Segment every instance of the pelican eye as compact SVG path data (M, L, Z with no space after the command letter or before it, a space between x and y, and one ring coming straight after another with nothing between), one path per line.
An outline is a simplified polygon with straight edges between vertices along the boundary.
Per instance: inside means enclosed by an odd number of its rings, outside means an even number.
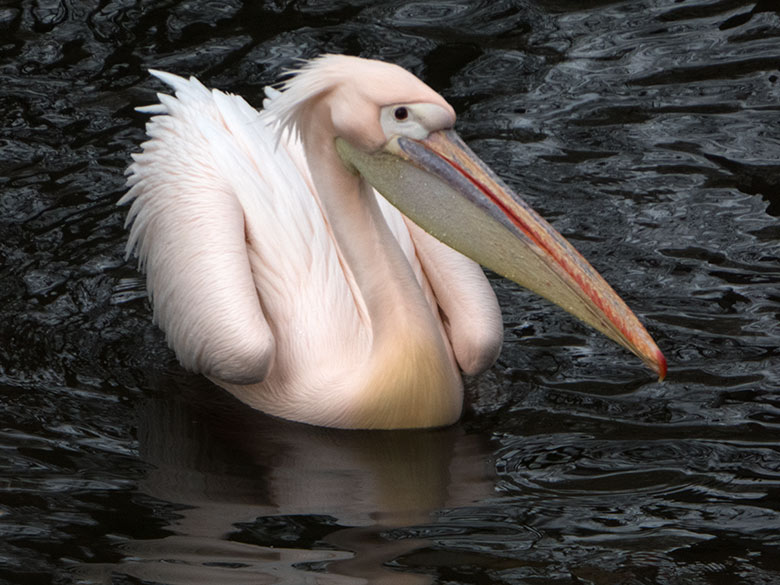
M402 121L406 120L409 116L409 110L405 107L401 106L394 109L394 118L398 121Z
M452 124L452 115L440 106L435 104L421 102L421 103L392 104L382 107L380 111L380 122L385 138L389 141L395 136L402 136L419 140L426 138L431 132Z

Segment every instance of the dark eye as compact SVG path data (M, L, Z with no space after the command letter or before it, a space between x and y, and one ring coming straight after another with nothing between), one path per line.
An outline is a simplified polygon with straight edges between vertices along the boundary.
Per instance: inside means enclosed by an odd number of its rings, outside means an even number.
M409 115L408 109L402 106L398 107L394 110L394 116L397 121L403 121L407 119Z

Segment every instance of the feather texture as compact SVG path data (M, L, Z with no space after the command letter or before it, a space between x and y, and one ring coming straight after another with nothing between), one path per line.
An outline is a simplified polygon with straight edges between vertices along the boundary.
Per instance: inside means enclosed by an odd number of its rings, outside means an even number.
M386 414L350 420L356 396L349 388L357 379L394 388L395 379L387 375L399 367L409 389L419 387L450 370L455 359L446 341L445 365L418 362L406 353L404 342L379 361L389 369L368 376L362 372L374 349L374 328L364 296L339 244L312 179L300 135L310 104L344 82L345 57L327 55L307 65L279 89L266 88L265 109L259 112L240 97L205 88L199 81L157 71L151 73L173 89L176 97L159 93L159 103L138 109L153 116L147 125L148 140L128 170L128 192L119 203L131 204L127 219L130 230L126 253L137 255L146 280L156 319L181 363L188 369L205 374L249 404L278 416L335 426L400 426L387 421L409 415L399 410L400 398L376 397L361 401ZM481 304L490 288L476 264L443 245L424 254L425 267L403 215L371 189L384 220L412 273L416 291L436 319L443 308L428 280L427 272L446 278L465 267L484 279L474 301ZM460 411L460 380L452 377L456 403L432 420L452 420ZM419 409L411 402L405 406L422 411L433 406L422 390ZM434 267L440 256L451 259L444 273ZM498 313L494 297L486 312ZM440 337L445 340L444 326L439 324Z

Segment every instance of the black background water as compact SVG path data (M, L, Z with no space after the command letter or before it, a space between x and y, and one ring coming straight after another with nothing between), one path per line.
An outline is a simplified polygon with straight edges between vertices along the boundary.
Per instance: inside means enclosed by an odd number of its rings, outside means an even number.
M0 4L0 581L11 583L303 583L754 584L780 581L780 288L780 9L774 1L710 0L423 2L42 1ZM190 75L259 104L261 89L300 58L328 51L382 58L409 68L443 94L459 112L458 130L477 152L589 257L647 324L670 361L669 379L657 384L637 360L544 302L500 279L493 279L505 313L507 343L497 366L469 384L469 410L462 423L450 429L411 433L343 433L274 421L239 406L217 389L179 369L151 319L142 279L123 257L123 171L144 135L144 117L132 108L151 102L162 87L144 73L148 66Z

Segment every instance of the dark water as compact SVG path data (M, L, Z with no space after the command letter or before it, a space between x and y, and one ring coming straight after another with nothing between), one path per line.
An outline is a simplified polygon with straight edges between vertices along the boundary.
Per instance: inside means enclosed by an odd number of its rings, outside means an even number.
M780 130L780 9L774 0L403 2L174 2L42 0L0 6L0 581L17 584L79 583L496 584L766 584L780 582ZM447 97L459 112L459 130L472 147L584 252L646 322L670 361L669 379L657 384L634 358L545 303L499 279L493 279L505 312L506 342L500 361L489 373L469 383L469 413L453 428L426 432L348 433L279 422L247 410L201 379L181 372L150 317L141 278L123 258L123 170L142 139L144 118L132 108L150 102L161 87L144 73L148 66L190 75L259 103L260 90L297 59L328 51L391 59L415 72Z

